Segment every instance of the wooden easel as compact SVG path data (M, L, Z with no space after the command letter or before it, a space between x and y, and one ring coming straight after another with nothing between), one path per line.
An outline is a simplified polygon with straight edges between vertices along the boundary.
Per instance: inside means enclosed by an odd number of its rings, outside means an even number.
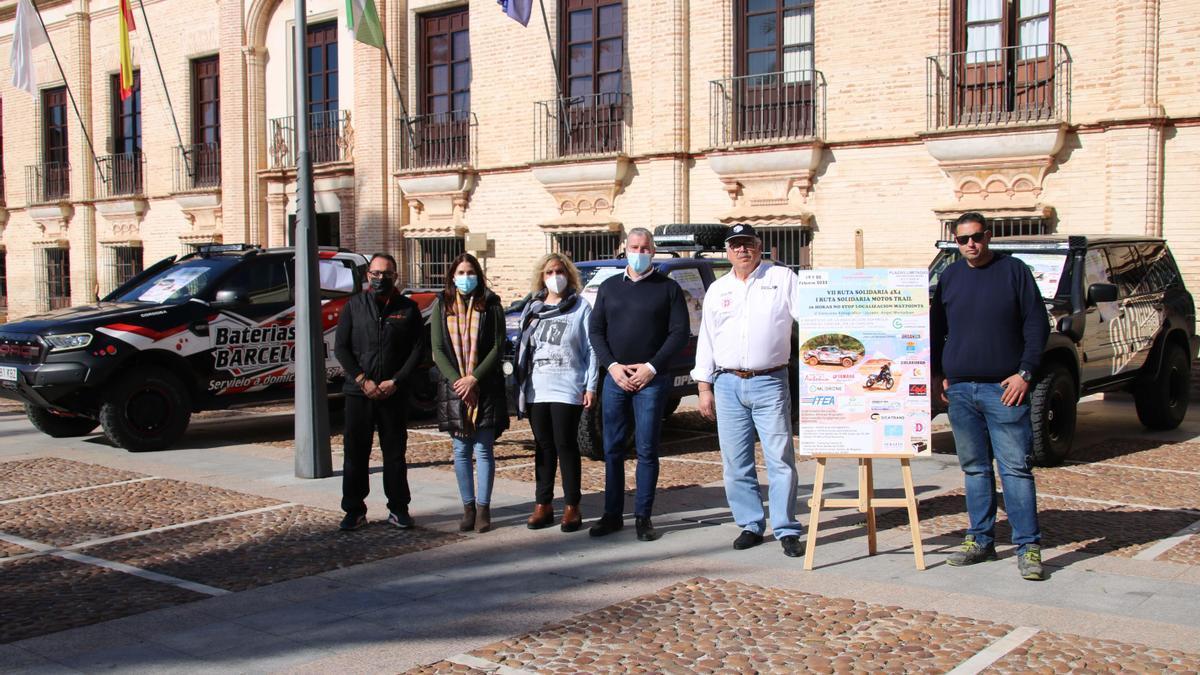
M875 555L877 551L875 508L906 507L908 512L916 569L925 570L917 507L910 465L912 455L846 454L812 455L817 463L810 506L810 518L804 563L804 570L812 570L821 510L826 507L833 508L855 507L866 515L868 550L869 555ZM858 459L858 498L827 498L822 495L826 463L829 458L843 459L849 458ZM876 499L874 495L873 459L899 459L905 494L904 498Z

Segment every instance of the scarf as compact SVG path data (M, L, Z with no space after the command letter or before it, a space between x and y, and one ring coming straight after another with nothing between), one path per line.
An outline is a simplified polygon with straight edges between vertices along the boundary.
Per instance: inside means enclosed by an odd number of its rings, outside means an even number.
M528 301L522 311L520 322L521 331L518 340L518 350L515 374L518 385L518 418L523 418L527 413L526 390L525 385L531 376L534 350L532 342L534 332L541 320L568 314L574 307L579 298L572 289L567 289L557 305L548 306L544 303L548 292L543 288Z
M461 293L455 293L455 313L447 316L447 326L453 350L456 357L460 376L472 374L477 364L477 350L478 326L480 325L482 312L473 310L469 303L465 303ZM475 405L463 405L467 408L464 423L468 429L473 429L477 419L479 398L477 397Z

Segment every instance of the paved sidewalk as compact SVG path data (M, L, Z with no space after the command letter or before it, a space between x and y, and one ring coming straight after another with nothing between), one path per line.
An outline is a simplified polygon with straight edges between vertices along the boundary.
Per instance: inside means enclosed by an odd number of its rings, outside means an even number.
M874 670L993 671L1200 670L1200 418L1166 434L1148 434L1138 425L1129 401L1092 401L1081 405L1077 460L1037 474L1050 580L1038 584L1019 579L1009 545L996 562L963 569L943 564L965 526L959 472L948 433L935 435L935 455L914 462L928 570L914 570L907 518L896 511L880 517L880 554L867 557L862 515L847 509L824 513L815 570L807 573L772 540L745 552L730 549L737 532L725 503L712 427L685 410L670 423L655 521L665 537L654 543L637 542L631 527L604 539L523 527L533 496L530 433L520 425L502 439L494 509L497 531L462 535L454 527L461 512L445 438L428 427L413 430L409 455L417 530L387 528L379 475L372 476L371 526L355 534L336 532L340 477L309 482L292 477L291 411L251 411L198 418L179 449L137 455L107 446L99 436L53 440L36 432L11 406L0 412L0 671L371 672L559 672L647 670L669 672L770 672ZM602 465L585 461L585 518L600 514ZM855 462L831 462L825 483L836 491L855 488ZM881 461L875 482L887 495L900 492L898 470ZM811 492L813 462L799 462L801 503Z

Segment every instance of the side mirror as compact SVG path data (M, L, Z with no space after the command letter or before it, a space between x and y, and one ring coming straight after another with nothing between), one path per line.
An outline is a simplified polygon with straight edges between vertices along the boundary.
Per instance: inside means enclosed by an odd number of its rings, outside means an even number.
M1106 283L1095 283L1089 286L1087 297L1089 305L1093 305L1110 302L1115 302L1118 297L1118 289L1114 284Z
M223 307L244 304L249 301L245 295L233 290L219 290L216 294L214 301L210 305L214 307Z

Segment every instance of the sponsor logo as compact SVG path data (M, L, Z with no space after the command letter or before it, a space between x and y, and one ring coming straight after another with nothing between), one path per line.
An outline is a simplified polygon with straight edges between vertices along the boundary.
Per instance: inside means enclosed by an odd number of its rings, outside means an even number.
M11 358L33 360L37 358L40 353L40 346L36 345L4 344L0 344L0 358Z
M836 405L836 397L831 395L818 395L816 396L804 397L800 399L801 404L809 406L819 407L832 406Z
M215 369L226 371L240 371L291 365L295 359L295 347L296 329L294 324L263 326L247 326L223 318L212 325L213 345L213 364ZM328 344L322 341L326 359L328 359Z
M810 384L806 386L807 392L815 394L820 393L840 393L844 391L844 386L839 384L826 384L818 383L816 384Z
M917 343L909 341L905 345L905 353L915 353L917 350Z
M168 312L165 310L159 310L157 311L153 311L140 314L139 315L140 318L144 318L166 314Z
M903 334L899 337L904 340L919 340L921 336L918 334Z
M924 397L928 395L927 390L927 385L923 383L909 384L909 395L916 397Z
M870 409L874 411L889 411L900 410L902 406L901 401L892 400L870 400Z
M885 437L900 437L904 435L904 430L903 425L893 424L886 424L883 431Z

